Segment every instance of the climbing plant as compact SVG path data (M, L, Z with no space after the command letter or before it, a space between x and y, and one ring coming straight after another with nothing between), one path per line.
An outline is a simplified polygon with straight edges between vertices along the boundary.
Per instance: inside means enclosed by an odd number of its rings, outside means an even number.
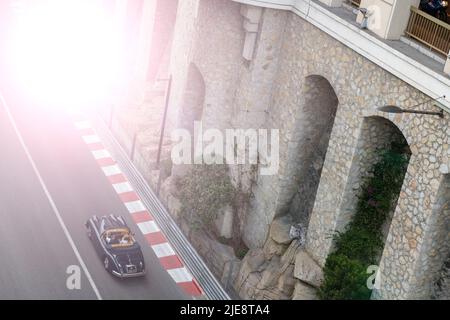
M334 236L336 250L328 256L324 269L324 280L319 290L319 297L323 299L370 299L371 291L366 284L368 276L367 271L368 266L377 264L383 248L383 240L382 227L391 211L394 207L401 187L409 160L409 153L405 151L407 147L406 141L402 143L392 143L391 148L380 151L379 161L374 166L371 174L363 183L358 200L355 214L345 231Z

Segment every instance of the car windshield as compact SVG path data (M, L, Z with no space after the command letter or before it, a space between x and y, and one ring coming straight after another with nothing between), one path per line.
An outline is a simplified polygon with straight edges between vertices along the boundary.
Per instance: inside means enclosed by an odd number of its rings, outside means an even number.
M135 240L131 233L129 229L123 228L119 228L121 229L114 229L106 230L103 235L103 239L105 243L113 247L128 247L132 246L135 242Z

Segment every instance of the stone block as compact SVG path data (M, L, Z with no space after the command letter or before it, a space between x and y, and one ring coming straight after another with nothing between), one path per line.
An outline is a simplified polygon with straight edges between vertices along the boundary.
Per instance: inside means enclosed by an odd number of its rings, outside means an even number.
M266 241L266 242L263 249L264 254L266 259L269 260L275 255L279 256L283 255L288 247L287 245L283 245L279 244L270 238Z
M316 288L320 286L323 279L323 273L322 269L310 256L306 251L300 250L296 255L295 264L294 277Z
M269 264L266 269L262 272L262 276L261 280L258 284L257 289L263 289L271 287L275 287L279 278L281 274L281 270L280 259L278 256L274 256L269 263Z
M272 239L279 244L285 244L285 245L289 244L292 240L291 235L290 237L290 232L292 224L292 219L287 215L285 216L274 219L271 225L270 230L270 235L271 239Z
M294 300L317 300L317 291L315 288L303 283L300 281L296 281L294 292L292 298Z
M297 280L293 277L294 265L290 265L281 276L278 281L278 285L277 286L279 290L288 296L291 296L294 290L295 285Z
M221 278L221 282L226 288L230 286L234 283L237 278L242 262L238 260L229 260L225 265L223 269L222 277Z
M251 271L262 271L261 267L263 266L265 262L266 262L265 257L263 250L259 249L251 249L247 254L244 260L244 261L248 266Z

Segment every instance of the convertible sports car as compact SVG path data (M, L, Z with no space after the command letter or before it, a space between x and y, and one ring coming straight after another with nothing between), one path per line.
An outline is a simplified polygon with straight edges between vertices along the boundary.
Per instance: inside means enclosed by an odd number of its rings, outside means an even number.
M122 278L142 276L145 275L145 261L140 247L123 218L120 216L109 215L100 217L94 216L85 223L88 235L92 242L98 254L102 260L106 270L116 276Z

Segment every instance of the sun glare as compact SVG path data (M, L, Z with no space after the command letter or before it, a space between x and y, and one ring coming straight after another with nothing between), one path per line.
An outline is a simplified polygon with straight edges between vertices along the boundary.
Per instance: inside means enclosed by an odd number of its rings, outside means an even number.
M45 101L71 107L78 106L104 99L117 83L120 69L121 53L121 48L114 25L113 17L108 15L104 9L97 1L87 0L48 0L46 1L31 1L16 13L15 23L12 29L12 67L15 77L27 92L35 97Z

